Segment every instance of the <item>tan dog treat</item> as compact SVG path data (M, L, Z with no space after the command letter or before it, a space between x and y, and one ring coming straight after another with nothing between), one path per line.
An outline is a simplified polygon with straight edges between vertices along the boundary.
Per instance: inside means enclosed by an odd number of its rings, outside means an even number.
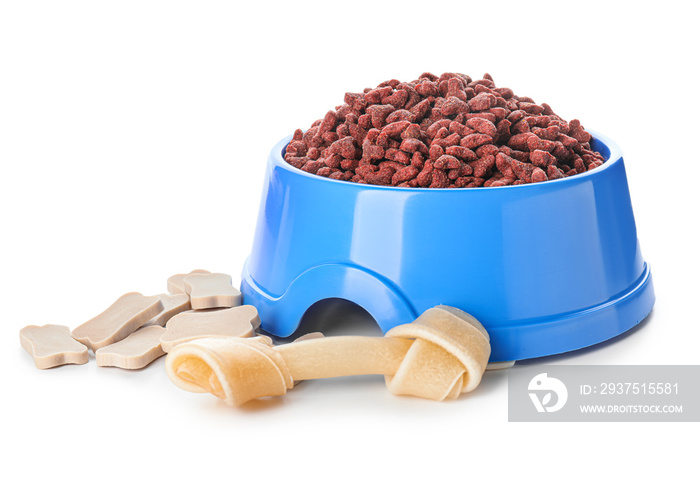
M307 340L316 339L325 337L323 333L319 332L311 332L300 336L294 340L292 341L295 342L299 342ZM294 386L298 385L302 381L300 380L295 380L294 382ZM270 342L270 345L272 345L272 342ZM261 335L257 336L260 337Z
M161 345L164 351L168 352L177 345L197 339L209 337L251 337L255 335L255 330L260 326L260 319L256 308L249 305L210 311L191 311L181 313L175 316L167 323L165 332L160 339Z
M76 341L71 335L70 329L66 326L49 324L42 326L27 326L20 330L20 341L22 348L32 355L36 368L45 369L67 364L84 364L88 362L88 350L86 346Z
M121 341L112 344L101 348L95 353L98 366L111 366L126 369L139 369L144 367L165 354L160 345L160 338L165 330L162 326L155 325L143 327L137 330Z
M139 293L133 292L125 294L121 297L102 313L73 330L72 334L75 339L87 346L93 351L121 340L145 324L163 310L163 304L158 296L144 296Z
M471 316L451 307L440 306L427 310L411 324L397 326L381 338L352 336L316 338L275 347L265 343L245 338L206 338L175 346L166 358L166 371L173 382L185 390L197 392L209 392L224 399L228 405L240 405L250 400L271 395L283 395L293 387L295 381L351 375L384 374L390 391L398 395L406 394L434 400L457 397L460 393L472 391L479 384L490 355L489 337L482 325Z
M193 309L196 310L221 307L232 307L241 305L242 301L241 292L231 285L231 276L219 273L213 273L211 274L196 274L188 275L184 280L186 291L190 296L190 301Z
M172 276L168 278L167 283L167 291L171 294L182 294L187 293L184 282L184 278L189 275L194 274L207 274L212 272L201 269L196 269L186 274L177 274Z
M146 326L152 325L165 326L168 321L175 315L191 309L189 296L184 293L180 294L169 295L165 294L159 294L158 296L163 304L164 310L149 321Z
M416 338L396 373L386 377L387 385L392 393L413 395L438 400L446 398L457 398L461 393L472 391L480 382L491 352L489 335L484 328L473 316L453 307L441 305L427 311L412 323L397 326L387 332L386 336L396 338ZM444 388L452 383L450 390Z

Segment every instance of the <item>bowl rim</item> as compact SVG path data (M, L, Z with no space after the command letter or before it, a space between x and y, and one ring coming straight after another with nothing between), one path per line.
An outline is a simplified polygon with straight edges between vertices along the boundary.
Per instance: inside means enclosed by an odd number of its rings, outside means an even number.
M408 192L454 192L505 191L512 191L516 188L554 188L563 186L567 182L571 185L585 181L592 176L600 174L622 160L622 152L618 145L610 138L593 130L585 129L594 139L603 144L609 151L609 155L601 166L585 172L564 178L529 184L492 187L464 188L410 188L384 185L362 184L344 180L338 180L306 172L289 164L285 161L282 153L290 142L293 135L286 136L274 146L270 154L270 159L274 166L309 179L324 182L333 182L350 188L386 190Z

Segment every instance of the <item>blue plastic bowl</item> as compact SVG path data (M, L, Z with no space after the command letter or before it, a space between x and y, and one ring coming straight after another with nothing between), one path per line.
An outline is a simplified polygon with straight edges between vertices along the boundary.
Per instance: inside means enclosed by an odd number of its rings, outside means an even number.
M491 336L491 362L527 359L569 351L596 344L620 334L642 321L650 312L655 301L651 273L640 252L622 155L616 144L595 133L591 147L607 158L603 165L591 171L563 179L519 186L464 189L415 189L369 185L333 180L298 170L285 162L282 156L291 136L277 143L270 155L252 252L244 266L241 289L246 303L259 309L263 329L282 338L294 333L307 309L320 300L336 298L352 301L370 313L383 331L414 320L420 313L440 303L466 310L480 320Z

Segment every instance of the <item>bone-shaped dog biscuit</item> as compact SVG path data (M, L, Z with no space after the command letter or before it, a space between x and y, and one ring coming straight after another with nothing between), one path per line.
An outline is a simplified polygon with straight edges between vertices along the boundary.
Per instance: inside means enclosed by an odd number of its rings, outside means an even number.
M74 329L72 334L75 339L87 346L93 351L121 340L125 338L163 310L163 304L158 296L144 296L140 293L132 292L122 296L106 310L97 316Z
M88 362L88 350L86 346L76 341L71 335L70 329L66 326L49 324L42 326L27 326L20 330L20 344L33 358L37 368L46 369L67 364L84 364Z
M194 274L207 274L211 272L201 269L197 269L185 274L177 274L172 276L168 278L167 283L167 291L171 294L176 294L187 293L184 282L184 278L189 275Z
M232 307L241 305L242 301L242 297L240 291L233 287L231 283L231 276L226 274L218 273L212 273L210 274L192 274L185 277L184 280L186 291L190 296L191 307L195 310L222 307Z
M224 399L227 404L236 406L264 396L283 395L299 380L349 375L384 374L390 392L399 395L411 395L436 400L455 398L461 393L473 390L479 384L490 355L489 335L481 324L471 316L451 307L439 306L427 310L412 323L395 327L382 338L352 336L311 339L275 347L265 343L245 338L206 338L179 345L172 349L166 360L166 371L175 384L188 391L209 392Z
M165 354L160 345L160 338L165 330L162 326L155 325L143 327L137 330L121 341L112 344L98 349L95 354L98 366L112 366L127 369L139 369L144 367Z
M168 352L177 345L197 339L209 337L251 337L255 335L255 330L260 324L260 319L256 308L250 305L236 307L211 311L192 311L180 313L172 318L166 325L166 330L160 339L163 350Z
M171 295L163 294L158 295L164 307L163 311L147 322L146 326L152 325L165 326L168 321L175 315L191 309L189 296L184 293L176 294Z

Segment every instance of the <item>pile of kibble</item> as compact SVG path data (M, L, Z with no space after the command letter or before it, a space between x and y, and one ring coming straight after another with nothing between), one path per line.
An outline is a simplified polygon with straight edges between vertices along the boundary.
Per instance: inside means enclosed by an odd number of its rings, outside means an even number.
M460 73L445 73L440 76L425 72L416 80L409 83L391 79L361 93L345 93L344 104L330 111L304 132L297 129L283 156L289 164L312 174L359 183L403 187L453 188L488 187L525 184L567 177L590 170L602 164L605 159L590 147L591 135L585 131L578 120L566 121L554 113L547 103L537 104L530 97L516 96L510 88L497 88L489 73L478 81Z

